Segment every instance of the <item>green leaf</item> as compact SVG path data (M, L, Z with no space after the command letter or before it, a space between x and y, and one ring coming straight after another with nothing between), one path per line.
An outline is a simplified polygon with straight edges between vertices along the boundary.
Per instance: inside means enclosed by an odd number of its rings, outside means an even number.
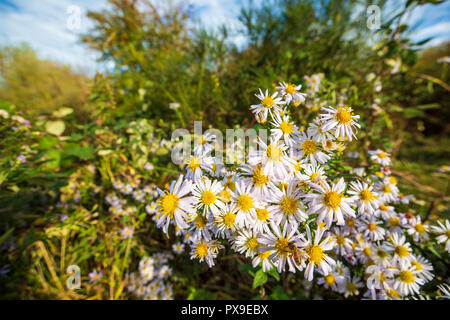
M59 136L63 133L65 129L65 125L63 121L59 120L55 120L57 121L49 121L45 124L45 128L47 132L54 135Z
M253 289L266 283L268 279L268 278L267 274L262 271L262 269L260 269L256 272L255 277L253 283Z
M63 107L59 109L54 111L52 114L53 116L58 118L62 118L74 112L72 108L64 107Z
M11 228L0 237L0 246L5 242L12 233L14 229L15 228Z
M411 118L423 116L424 114L421 110L410 108L403 110L403 112L404 116L409 119Z
M278 282L280 279L279 273L278 273L276 268L275 267L271 269L266 273L268 274L275 278Z

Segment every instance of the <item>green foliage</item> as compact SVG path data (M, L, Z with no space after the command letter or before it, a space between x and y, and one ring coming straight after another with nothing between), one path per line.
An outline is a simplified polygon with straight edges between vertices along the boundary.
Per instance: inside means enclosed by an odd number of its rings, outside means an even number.
M86 119L89 115L89 111L83 107L87 100L89 80L85 75L74 71L68 66L61 65L51 61L40 59L32 48L25 44L16 47L12 46L0 46L0 101L7 101L12 102L17 105L18 109L31 116L36 116L50 113L62 107L70 107L74 109L76 114L79 119Z
M0 110L9 113L7 118L0 117L0 268L6 267L7 281L0 281L0 296L7 298L116 299L134 298L126 291L127 274L136 270L139 259L151 253L171 251L171 242L158 231L141 203L135 203L136 211L131 216L118 217L111 214L105 200L106 195L114 190L113 183L120 180L162 187L178 174L178 168L171 163L168 146L164 142L175 128L192 128L193 120L203 120L215 128L224 129L236 126L264 128L264 124L252 122L248 106L255 103L254 93L261 87L275 88L273 79L301 84L310 90L309 84L301 75L324 74L317 96L312 95L290 115L296 122L304 124L312 120L323 103L338 105L343 98L361 117L362 128L354 150L362 154L376 145L390 151L397 160L393 169L405 177L400 187L422 199L433 198L431 205L424 205L420 212L425 217L448 217L449 184L447 173L436 172L436 166L448 164L449 155L448 130L448 63L438 63L437 59L449 55L449 43L422 51L408 39L409 26L400 23L402 17L419 5L419 1L409 1L396 13L386 12L385 1L376 2L382 8L383 26L376 32L366 28L365 2L353 0L333 1L287 0L265 2L258 8L249 1L240 14L242 30L228 30L226 26L214 31L192 26L191 9L184 6L157 7L146 1L109 0L112 9L87 14L94 26L81 40L101 54L101 61L113 63L112 69L91 79L64 66L38 58L35 52L27 46L0 48ZM176 257L174 271L179 279L174 288L176 299L231 299L235 298L306 299L305 290L292 276L282 277L273 269L266 273L233 254L231 248L227 248L227 255L218 259L219 269L207 270L206 266L191 262L188 254ZM84 286L79 290L72 291L65 288L66 268L70 263L81 266ZM437 263L439 277L448 277L448 269L443 250L427 248L432 254L426 258ZM334 172L352 175L350 168L368 164L344 157L340 163L330 163ZM89 284L88 272L101 269L105 274L99 284ZM125 225L134 226L135 236L130 241L121 239L120 232ZM237 34L247 39L239 49L229 39ZM154 164L152 172L144 168L146 163Z

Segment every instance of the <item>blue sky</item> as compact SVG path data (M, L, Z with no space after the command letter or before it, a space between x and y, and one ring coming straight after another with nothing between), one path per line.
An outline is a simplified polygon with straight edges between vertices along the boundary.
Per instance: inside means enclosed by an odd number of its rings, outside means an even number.
M97 54L86 49L79 41L79 34L87 32L92 25L84 15L89 10L99 10L107 7L107 0L0 0L0 44L27 42L35 49L41 57L59 61L87 71L100 70L105 67L96 62ZM450 0L437 6L426 5L415 11L408 17L407 22L416 28L411 35L414 41L419 41L429 37L436 37L429 45L437 44L450 39ZM194 7L194 14L197 19L208 26L214 28L223 23L235 29L239 27L239 23L237 19L241 6L246 1L238 0L190 0ZM68 8L73 5L79 6L81 12L80 29L70 30L67 25L67 21L70 16ZM244 37L232 34L231 40L241 46L245 41ZM160 1L166 2L168 0L151 0L155 2ZM259 3L263 0L253 1Z

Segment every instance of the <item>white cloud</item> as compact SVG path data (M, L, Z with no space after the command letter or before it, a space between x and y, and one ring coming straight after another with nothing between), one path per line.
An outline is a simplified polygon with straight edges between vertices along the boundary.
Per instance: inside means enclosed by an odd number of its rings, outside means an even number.
M438 36L450 38L450 22L442 22L427 27L421 28L417 28L416 32L414 36L417 39L424 39L435 36Z
M0 39L2 43L15 44L26 42L30 44L38 53L43 58L51 59L83 69L94 70L98 67L95 53L88 51L79 41L79 35L89 29L90 23L84 15L89 9L98 9L104 6L104 1L91 2L84 0L75 2L68 0L42 0L38 1L16 0L14 4L19 10L3 7L0 11ZM72 5L78 5L82 13L80 28L79 30L70 30L67 26L67 21L70 15L67 11L67 8Z

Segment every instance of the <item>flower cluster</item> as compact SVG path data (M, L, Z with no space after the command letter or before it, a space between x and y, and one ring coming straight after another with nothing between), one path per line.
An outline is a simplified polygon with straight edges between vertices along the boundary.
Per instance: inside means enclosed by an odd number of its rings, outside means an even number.
M139 265L139 272L128 274L128 282L127 287L128 291L140 298L147 300L169 300L173 299L173 291L172 286L169 280L172 274L172 270L167 264L171 256L170 254L160 253L156 253L151 256L146 257L140 260Z
M349 106L343 105L322 107L315 119L302 130L292 121L289 107L305 101L305 94L300 92L301 85L282 83L274 93L260 90L256 96L261 102L250 107L259 123L266 123L270 130L269 141L258 140L259 149L249 152L244 164L225 166L217 162L210 155L215 137L205 136L186 167L186 175L180 175L166 191L159 190L155 218L158 226L169 236L169 226L174 225L176 232L191 249L191 258L204 261L212 268L220 251L228 244L236 251L251 260L254 267L260 266L265 273L275 267L278 272L300 272L308 282L319 276L318 283L345 296L359 295L363 287L366 298L399 298L418 293L421 285L433 278L433 267L426 259L414 252L407 238L417 242L428 241L431 230L417 214L396 212L394 204L408 204L413 196L402 196L388 167L391 163L389 154L381 150L370 151L368 156L380 172L372 174L365 168L355 168L353 176L340 174L337 167L346 143L356 139L359 118ZM448 250L448 224L432 227L439 235L438 241L446 244Z

